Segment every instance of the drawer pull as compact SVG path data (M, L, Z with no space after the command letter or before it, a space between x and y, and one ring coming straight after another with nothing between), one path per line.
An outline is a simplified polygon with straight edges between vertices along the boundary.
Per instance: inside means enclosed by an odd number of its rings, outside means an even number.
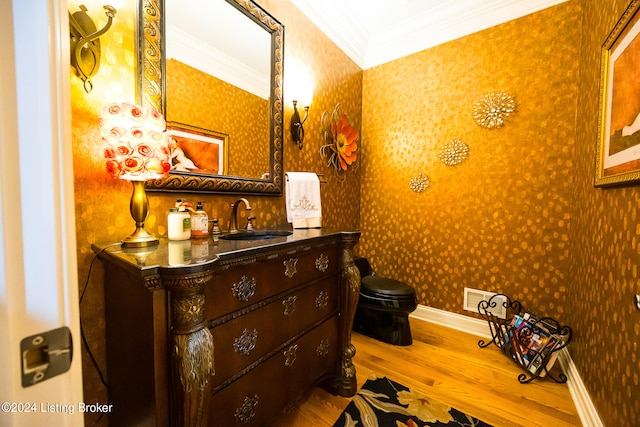
M298 347L297 343L296 345L293 345L286 350L284 352L285 361L285 365L286 367L290 367L295 363L296 359L296 355Z
M243 403L240 407L236 409L235 413L235 417L239 422L244 423L248 423L255 415L255 409L258 403L259 399L258 395L256 393L253 397L245 396Z
M329 296L327 292L323 291L321 291L315 300L315 305L317 309L323 310L327 308L329 300Z
M316 350L316 355L319 357L326 357L329 353L329 341L326 339L322 339Z
M235 351L240 354L244 355L248 355L255 348L258 334L257 330L249 331L248 329L244 329L241 336L234 339L233 346Z
M292 278L297 272L296 263L297 265L298 259L296 258L291 258L291 259L284 261L283 262L283 263L285 267L285 276L289 278Z
M284 309L283 314L288 317L292 316L296 310L296 306L297 296L294 295L289 297L283 301L282 302Z
M316 267L319 271L324 273L328 268L329 266L329 257L321 253L317 259L316 258L315 265Z
M232 293L234 297L241 301L247 302L255 294L256 282L255 277L248 279L247 276L243 275L239 282L232 284Z

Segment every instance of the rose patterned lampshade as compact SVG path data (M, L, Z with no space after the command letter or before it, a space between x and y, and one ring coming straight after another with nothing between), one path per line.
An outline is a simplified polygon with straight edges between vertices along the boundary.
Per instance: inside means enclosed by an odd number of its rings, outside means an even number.
M165 121L162 115L153 108L143 108L126 102L124 103L112 103L106 106L101 114L102 138L106 145L104 150L107 172L115 178L125 179L131 181L144 181L161 178L170 171L168 140Z
M159 240L144 230L144 222L148 213L148 200L145 190L145 184L147 180L163 178L170 171L168 139L166 132L166 123L162 115L156 109L140 107L126 102L122 103L111 103L105 106L101 116L101 132L106 162L106 170L112 177L131 181L133 185L133 192L130 204L131 215L136 222L136 229L133 234L123 240L123 246L128 247L143 247L157 244Z

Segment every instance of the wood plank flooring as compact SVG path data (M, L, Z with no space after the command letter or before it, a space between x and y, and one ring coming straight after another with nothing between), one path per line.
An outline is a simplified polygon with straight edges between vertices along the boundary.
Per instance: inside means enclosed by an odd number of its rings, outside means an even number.
M522 371L498 349L494 346L482 349L477 345L479 338L456 330L420 320L411 319L413 342L412 346L402 347L385 344L356 333L352 339L357 351L354 361L357 371L357 380L359 388L372 373L389 378L495 426L522 427L541 426L567 427L582 425L566 384L558 384L550 379L538 379L528 384L520 384L517 377ZM316 386L300 402L272 424L273 427L315 427L332 426L349 402L349 398L335 396ZM560 368L556 365L554 372Z

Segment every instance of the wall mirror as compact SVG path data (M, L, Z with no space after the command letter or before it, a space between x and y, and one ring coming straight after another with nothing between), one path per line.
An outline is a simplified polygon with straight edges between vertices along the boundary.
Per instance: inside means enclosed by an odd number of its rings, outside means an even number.
M284 27L266 11L250 0L140 0L138 4L138 100L141 104L154 106L165 116L172 139L172 169L168 177L147 184L148 190L187 192L282 194L283 114L282 96Z

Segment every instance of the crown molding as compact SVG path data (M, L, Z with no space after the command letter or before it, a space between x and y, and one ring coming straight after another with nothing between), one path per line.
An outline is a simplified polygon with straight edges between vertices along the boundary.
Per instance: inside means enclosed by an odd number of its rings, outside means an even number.
M352 15L343 11L340 7L334 7L339 1L320 2L312 0L292 0L292 3L297 7L324 33L344 52L358 65L363 69L368 40L368 34L367 30L360 21L352 20Z
M342 50L364 70L488 28L507 22L567 1L563 0L461 0L452 1L442 0L439 5L431 2L427 8L418 11L411 1L398 2L398 9L393 12L394 20L383 25L379 22L385 22L388 9L380 8L381 13L376 16L375 2L371 2L372 6L365 13L347 0L291 0L301 11ZM360 22L357 18L367 16L368 22Z

